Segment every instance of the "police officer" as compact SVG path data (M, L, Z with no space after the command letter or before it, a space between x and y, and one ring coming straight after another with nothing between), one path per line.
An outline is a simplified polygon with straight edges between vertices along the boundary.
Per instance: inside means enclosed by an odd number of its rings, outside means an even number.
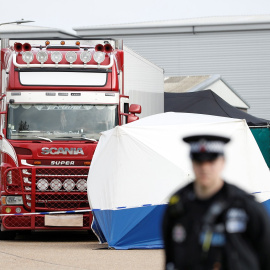
M224 146L231 140L226 137L207 135L185 137L183 140L190 145L190 155L195 176L195 180L178 191L170 198L168 206L165 212L163 223L163 235L166 259L166 270L255 270L270 269L270 223L268 214L260 203L256 202L253 197L237 187L224 181L221 176L225 161L224 156Z

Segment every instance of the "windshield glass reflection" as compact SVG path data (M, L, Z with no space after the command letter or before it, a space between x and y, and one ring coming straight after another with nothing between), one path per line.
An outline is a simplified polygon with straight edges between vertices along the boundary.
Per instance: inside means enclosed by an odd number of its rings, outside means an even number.
M37 137L42 137L54 140L74 140L89 139L98 140L100 136L100 132L113 128L118 124L117 109L117 105L24 105L10 104L8 111L8 126L7 139L14 139L24 140L31 139L41 139Z

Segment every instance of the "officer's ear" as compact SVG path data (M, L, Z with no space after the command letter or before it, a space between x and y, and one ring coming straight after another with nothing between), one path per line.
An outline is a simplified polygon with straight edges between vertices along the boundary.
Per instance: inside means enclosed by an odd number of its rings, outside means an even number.
M223 159L223 163L227 162L226 161L226 159L224 155L221 155L220 157L222 161Z

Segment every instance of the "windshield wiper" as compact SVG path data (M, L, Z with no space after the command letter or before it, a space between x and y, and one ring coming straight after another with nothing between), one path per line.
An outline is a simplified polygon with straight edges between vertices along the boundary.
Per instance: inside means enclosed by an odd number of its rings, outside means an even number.
M95 139L85 137L85 135L84 135L80 137L65 136L55 137L58 138L65 138L70 139L68 138L78 139L82 139L94 142L97 142L97 140Z
M85 134L82 134L81 137L81 139L88 140L88 141L97 142L97 140L92 138L87 138Z
M58 136L55 138L75 138L77 137L67 136Z
M52 142L54 142L50 139L45 137L35 136L34 137L47 141Z
M85 137L81 137L82 139L94 142L98 142L97 141L96 139L93 139Z

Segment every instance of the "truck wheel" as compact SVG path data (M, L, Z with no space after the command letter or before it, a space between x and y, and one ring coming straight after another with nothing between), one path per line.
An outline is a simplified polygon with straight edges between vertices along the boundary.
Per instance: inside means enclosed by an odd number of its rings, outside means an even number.
M16 232L14 231L0 231L0 240L14 240L16 236Z
M95 234L94 234L92 230L88 230L88 239L91 240L97 240L97 238Z

